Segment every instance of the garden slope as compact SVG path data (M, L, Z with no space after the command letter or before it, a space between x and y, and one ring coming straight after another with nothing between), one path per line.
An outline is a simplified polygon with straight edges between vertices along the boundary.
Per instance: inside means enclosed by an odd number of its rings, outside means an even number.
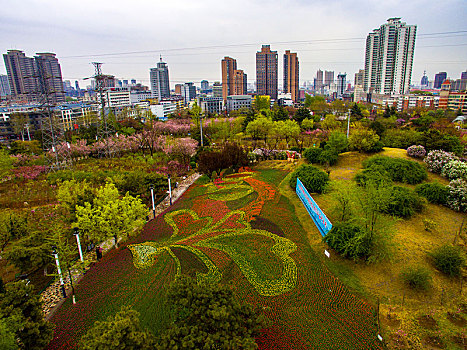
M211 183L195 185L167 211L148 223L141 235L129 244L112 251L86 274L76 290L77 305L67 300L52 319L56 326L54 338L48 349L75 349L80 338L93 323L117 312L122 305L129 305L141 313L141 323L157 335L167 327L169 322L169 310L164 305L166 286L182 271L213 282L231 283L239 297L247 302L261 307L272 323L257 339L260 349L377 349L382 347L376 337L376 319L373 308L353 295L323 266L310 247L305 232L301 226L288 199L279 193L276 187L287 173L277 170L267 169L259 171L232 175L215 185Z

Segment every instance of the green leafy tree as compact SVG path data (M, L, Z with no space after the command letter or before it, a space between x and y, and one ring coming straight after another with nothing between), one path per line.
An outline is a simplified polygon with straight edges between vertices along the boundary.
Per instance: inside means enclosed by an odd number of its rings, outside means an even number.
M309 108L312 111L316 114L320 115L324 115L329 112L330 109L324 97L320 96L315 96L307 95L305 101L305 107Z
M27 272L47 265L51 260L51 245L46 241L47 233L44 231L33 231L28 235L11 244L5 254L5 258L22 272Z
M71 214L73 222L75 220L76 206L84 206L85 201L91 203L94 197L94 193L92 188L90 184L86 180L81 182L74 180L67 180L61 183L60 184L57 191L57 199L65 210Z
M120 238L132 236L144 225L148 210L140 199L131 196L127 193L123 198L119 198L118 190L113 183L108 183L98 189L92 205L88 202L84 203L84 206L76 206L76 212L77 222L73 223L72 227L77 227L88 236L90 240L100 242L112 237L116 238Z
M294 120L300 124L301 124L304 119L309 118L307 119L311 118L311 114L309 109L307 108L303 108L304 107L297 109L297 110L294 116Z
M29 120L25 113L13 113L10 117L10 124L12 128L14 133L21 136L22 141L25 141L24 136L26 126Z
M270 97L266 95L262 96L260 95L256 95L253 102L253 108L257 111L266 110L270 110Z
M339 129L341 124L336 118L335 115L331 114L327 114L325 118L321 123L321 127L326 130L332 130Z
M374 131L363 127L360 127L351 131L349 138L349 146L350 150L355 150L361 152L372 152L378 144L380 138Z
M265 327L264 317L259 312L249 305L241 302L235 297L231 288L215 284L198 282L191 278L182 276L170 286L167 297L169 307L173 310L173 326L163 333L157 348L164 349L258 349L255 339L261 329Z
M273 112L272 120L275 121L285 121L289 120L289 114L287 110L282 106L278 106L280 107L274 109Z
M348 147L348 141L346 136L344 133L337 131L333 131L329 136L329 138L326 144L326 146L328 146L333 149L339 154L346 151Z
M15 333L10 328L8 324L9 323L8 321L4 319L0 319L0 349L5 350L14 350L18 349L18 345L15 338Z
M97 321L94 325L81 339L79 345L79 350L147 350L154 349L154 336L148 331L141 327L139 319L139 313L136 311L124 306L115 316L109 316L106 321Z
M355 120L359 120L363 118L363 114L361 109L359 105L356 103L354 103L350 109L351 117L357 119Z
M28 222L27 217L14 212L6 211L0 215L0 252L4 252L3 251L8 243L13 240L19 239L27 235L28 231Z
M53 325L45 321L42 311L42 307L39 295L35 293L33 286L31 284L27 285L22 281L18 282L6 284L6 292L0 295L0 320L6 323L10 330L10 332L14 332L16 338L18 339L20 347L29 350L42 350L51 341L53 334Z
M12 168L13 164L13 160L10 156L5 150L1 149L0 150L0 179L5 179L9 173Z
M254 141L258 140L262 140L266 143L270 132L273 126L273 122L269 119L263 116L260 116L254 120L249 123L246 129L246 132L251 135Z
M306 118L302 120L301 127L304 130L308 131L312 130L314 126L314 122L313 119L310 119Z

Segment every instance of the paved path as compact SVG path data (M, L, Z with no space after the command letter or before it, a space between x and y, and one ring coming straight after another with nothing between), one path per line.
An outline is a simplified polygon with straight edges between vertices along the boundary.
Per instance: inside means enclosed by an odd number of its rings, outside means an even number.
M60 281L56 280L45 290L41 294L41 299L43 303L42 309L46 319L49 319L58 308L65 300L62 295L60 285ZM202 175L195 173L186 178L180 182L177 188L173 188L172 195L172 202L174 202ZM163 212L170 206L170 200L168 195L155 209L156 216L160 215ZM90 268L97 260L95 251L85 253L85 262L87 266L86 270ZM71 274L75 286L84 275L83 270L72 269ZM103 254L114 247L114 239L110 239L99 245L103 250ZM69 296L72 292L68 272L64 278L66 293ZM151 209L149 218L154 219L153 213Z

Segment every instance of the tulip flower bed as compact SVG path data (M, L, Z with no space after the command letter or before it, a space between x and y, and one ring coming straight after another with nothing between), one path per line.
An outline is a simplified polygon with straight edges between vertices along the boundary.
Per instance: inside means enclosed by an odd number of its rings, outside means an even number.
M377 339L376 319L373 307L353 295L325 268L309 246L305 233L294 213L293 207L284 196L280 195L274 185L264 181L261 173L249 172L228 176L215 184L195 185L167 211L148 223L142 234L128 244L110 252L86 274L76 289L78 303L73 305L69 298L51 319L56 324L55 337L48 349L75 349L80 337L93 323L117 312L122 305L129 305L141 313L141 323L157 335L165 330L169 322L169 309L164 305L166 287L179 273L186 273L211 282L232 283L239 297L252 304L262 307L272 324L256 339L260 349L376 349L383 348Z

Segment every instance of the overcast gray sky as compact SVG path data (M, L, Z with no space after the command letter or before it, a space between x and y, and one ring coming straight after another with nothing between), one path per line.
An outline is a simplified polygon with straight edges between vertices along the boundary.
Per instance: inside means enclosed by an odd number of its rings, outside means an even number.
M197 83L204 79L212 82L221 78L220 61L225 56L236 58L238 68L247 72L249 82L255 81L255 53L264 44L271 44L271 49L279 51L279 81L282 77L283 53L288 49L298 53L300 64L300 81L313 80L317 69L346 72L351 81L356 71L364 65L365 38L373 29L378 27L391 17L401 17L404 22L418 26L412 82L419 83L425 69L431 81L437 71L447 71L449 77L459 78L461 72L467 70L467 0L241 0L233 1L211 0L60 0L0 0L0 49L3 54L9 49L21 49L29 56L45 51L56 53L61 64L64 79L77 80L93 75L92 61L104 62L103 72L124 80L134 78L145 84L149 85L149 69L155 66L160 54L169 66L171 84L190 81ZM7 73L2 59L0 73ZM425 35L445 32L458 32L444 35Z

